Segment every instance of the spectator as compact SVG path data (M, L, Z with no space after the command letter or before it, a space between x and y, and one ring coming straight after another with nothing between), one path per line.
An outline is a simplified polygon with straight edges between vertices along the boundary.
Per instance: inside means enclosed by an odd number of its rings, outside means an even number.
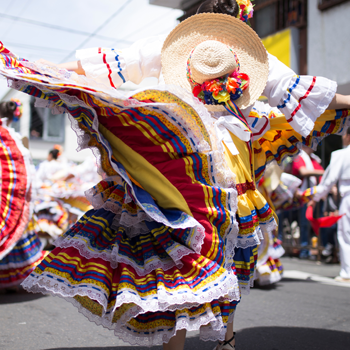
M314 197L314 201L318 201L326 196L332 189L334 185L338 182L340 196L341 198L339 210L339 215L345 214L338 222L337 236L339 244L340 260L341 268L339 277L335 277L336 281L350 283L350 156L350 128L348 128L346 134L342 137L343 145L343 149L335 151L332 154L330 163L325 172L321 182L317 187L316 193Z
M294 161L292 167L292 174L300 178L302 182L300 189L302 192L308 188L317 185L317 180L316 176L320 176L324 173L324 169L320 164L320 159L314 154L312 149L304 145L303 144L300 154ZM299 211L300 242L301 248L299 255L299 258L303 259L307 259L309 256L309 252L307 248L309 241L309 225L307 220L305 216L306 210L306 206L303 206Z

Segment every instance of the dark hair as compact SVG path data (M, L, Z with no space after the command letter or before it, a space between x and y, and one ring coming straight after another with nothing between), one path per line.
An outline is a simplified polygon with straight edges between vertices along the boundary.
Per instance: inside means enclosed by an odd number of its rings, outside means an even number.
M350 127L348 127L346 133L348 135L350 135Z
M13 118L13 114L15 111L17 107L16 103L12 101L8 101L6 102L1 102L0 105L0 118L7 118L10 120L14 119Z
M207 0L202 3L199 7L197 11L197 15L199 13L220 13L230 15L236 17L238 17L237 16L239 12L239 7L236 2L235 0Z
M52 157L53 159L57 160L59 155L59 150L55 149L53 149L49 151L49 153Z

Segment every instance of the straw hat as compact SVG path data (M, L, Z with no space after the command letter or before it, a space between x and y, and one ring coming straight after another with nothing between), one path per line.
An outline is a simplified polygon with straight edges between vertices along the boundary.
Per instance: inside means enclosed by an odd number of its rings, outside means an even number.
M193 91L186 74L187 62L191 54L191 77L195 82L200 84L205 81L233 72L237 64L233 52L237 55L240 65L240 72L247 74L251 80L248 87L238 99L234 101L239 108L245 108L251 105L259 98L265 87L267 80L269 69L267 52L255 31L237 18L225 14L203 13L192 16L181 23L168 35L163 45L161 58L162 64L162 72L166 83L179 85L188 90ZM205 105L211 111L225 111L224 105Z
M264 180L264 185L268 193L272 192L277 188L280 183L281 176L283 172L279 165L275 162L272 162L267 166L264 175L265 182Z

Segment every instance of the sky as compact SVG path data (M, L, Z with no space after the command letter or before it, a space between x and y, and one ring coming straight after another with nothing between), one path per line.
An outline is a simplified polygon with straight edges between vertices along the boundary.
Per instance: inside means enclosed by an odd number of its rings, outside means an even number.
M164 7L150 5L147 0L0 0L0 40L4 46L17 55L31 61L42 58L55 63L67 62L75 60L75 50L92 47L113 47L117 49L121 49L129 46L137 40L147 37L165 34L169 33L177 24L177 18L182 15L182 11ZM5 78L0 78L0 99L7 91Z

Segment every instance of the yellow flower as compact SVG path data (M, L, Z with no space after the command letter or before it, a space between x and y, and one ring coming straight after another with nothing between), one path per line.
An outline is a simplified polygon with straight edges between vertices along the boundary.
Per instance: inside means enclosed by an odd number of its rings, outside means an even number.
M249 1L251 0L238 0L236 1L238 5L243 5L247 6L252 3Z
M213 94L213 98L217 100L219 103L226 102L230 100L230 94L226 91L220 91L220 93L219 91L217 95Z

